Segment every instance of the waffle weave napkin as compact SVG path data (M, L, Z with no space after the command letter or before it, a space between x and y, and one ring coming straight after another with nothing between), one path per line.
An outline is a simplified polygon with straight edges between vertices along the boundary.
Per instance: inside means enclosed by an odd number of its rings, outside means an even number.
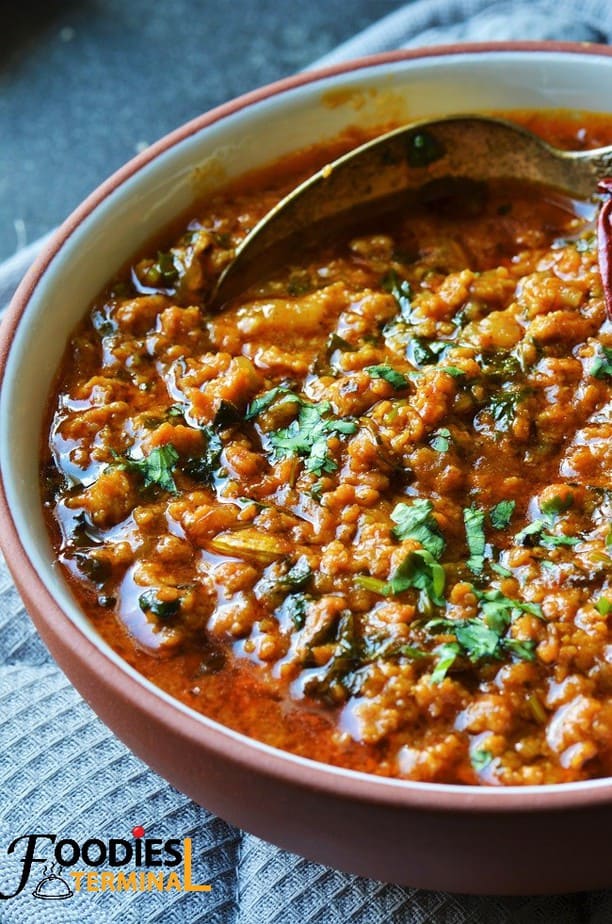
M470 897L398 887L347 875L289 854L231 826L190 801L134 757L94 715L53 662L30 623L5 567L0 566L0 891L9 892L18 872L14 857L7 856L6 845L21 833L49 831L74 839L128 837L133 825L142 824L151 837L193 839L195 880L213 885L209 893L149 892L79 892L68 901L42 901L33 896L31 883L17 898L0 902L1 924L142 924L156 921L165 924L379 924L511 924L601 924L612 921L612 891L541 897ZM548 39L612 43L612 5L609 0L418 0L402 7L315 63L320 66L388 49L462 41ZM0 266L0 306L4 305L43 242L38 241Z

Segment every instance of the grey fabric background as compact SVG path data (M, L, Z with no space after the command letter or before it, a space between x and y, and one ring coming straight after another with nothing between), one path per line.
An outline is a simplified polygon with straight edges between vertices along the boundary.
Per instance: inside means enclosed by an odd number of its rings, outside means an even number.
M194 845L194 874L213 885L211 893L81 893L64 902L43 902L32 897L32 885L16 899L0 902L0 921L6 924L68 924L75 922L138 924L142 922L229 924L386 924L390 922L450 924L575 924L612 922L612 894L607 892L538 898L468 897L402 888L342 874L289 854L236 829L189 801L135 758L97 719L51 660L32 627L4 566L0 566L0 890L8 893L19 872L13 858L6 855L6 845L21 832L48 831L78 839L128 836L133 826L141 823L150 835L163 838L192 836ZM397 11L316 63L324 64L390 48L457 41L547 38L607 42L612 41L612 7L609 0L542 0L494 2L487 0L419 0ZM40 246L38 242L0 266L0 306L4 305Z

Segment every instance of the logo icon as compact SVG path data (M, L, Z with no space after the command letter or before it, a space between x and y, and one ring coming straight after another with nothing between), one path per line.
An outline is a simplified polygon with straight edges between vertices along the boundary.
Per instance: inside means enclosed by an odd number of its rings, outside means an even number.
M74 893L67 882L61 876L54 872L55 864L52 864L50 870L46 865L44 869L44 875L38 883L32 893L35 898L43 900L64 900L72 897Z

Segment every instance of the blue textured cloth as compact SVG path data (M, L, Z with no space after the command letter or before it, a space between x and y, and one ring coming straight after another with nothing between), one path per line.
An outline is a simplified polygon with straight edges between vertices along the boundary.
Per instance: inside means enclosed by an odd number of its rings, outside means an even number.
M0 890L8 892L20 870L4 848L16 835L28 831L49 831L76 839L126 837L137 823L157 838L193 838L196 881L212 883L210 893L107 892L75 894L69 901L43 902L33 896L31 884L18 898L0 903L0 921L4 924L83 924L139 924L143 922L229 924L387 924L391 922L451 924L574 924L581 921L596 924L612 921L612 892L538 898L465 897L398 887L346 875L294 856L239 831L191 802L136 759L99 721L53 663L29 621L5 568L0 564ZM316 63L325 64L392 48L461 41L516 39L561 39L602 42L612 41L612 6L609 0L508 0L419 0L398 10ZM4 304L38 248L35 244L0 268L0 305Z

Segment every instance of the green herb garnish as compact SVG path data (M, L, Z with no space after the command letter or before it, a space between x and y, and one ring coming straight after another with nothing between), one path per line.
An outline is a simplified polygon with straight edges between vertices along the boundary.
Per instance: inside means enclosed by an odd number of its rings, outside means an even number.
M612 600L605 597L598 598L600 599L593 604L597 610L602 616L606 616L612 613Z
M448 451L450 446L451 434L449 428L440 428L434 432L430 445L435 451L443 453Z
M475 574L479 574L483 571L484 565L484 558L486 543L483 526L485 514L484 511L474 506L463 509L463 517L467 542L469 553L469 557L467 563L468 568Z
M515 544L528 546L536 544L551 549L563 546L572 547L580 543L580 538L566 535L556 535L547 531L550 521L539 517L514 536Z
M388 365L382 364L365 367L365 371L373 378L378 379L382 379L392 385L396 390L400 390L409 386L409 381L403 374Z
M127 457L119 464L121 468L139 475L143 480L143 487L146 488L155 485L171 493L178 493L172 471L179 458L179 455L173 444L169 443L153 449L148 456L138 460Z
M248 421L253 419L266 410L280 397L283 396L285 400L297 403L301 403L301 399L291 391L290 387L285 385L279 385L270 389L258 397L249 404L243 418Z
M219 468L223 444L219 436L212 427L202 427L201 431L204 444L203 452L187 459L182 467L185 473L198 482L211 485L215 475Z
M500 391L491 398L487 406L487 409L498 429L504 432L510 429L514 421L518 405L523 401L526 395L526 390Z
M515 509L516 503L514 500L502 500L489 511L490 522L494 529L503 529L508 526L510 522Z
M488 751L484 749L476 749L470 752L470 761L475 771L479 773L486 769L493 760L493 755Z
M386 273L381 282L382 288L393 296L400 310L402 317L408 319L411 309L411 288L409 283L406 279L401 279L395 270L391 269Z
M594 377L600 379L612 376L612 348L607 347L600 345L598 354L595 357L590 369L590 374Z
M416 541L436 559L440 559L445 547L445 542L433 513L433 504L429 499L417 498L409 504L405 503L397 504L391 514L391 518L396 525L392 530L393 537L399 540L412 539Z
M557 495L556 495L541 504L541 511L548 516L553 518L566 511L572 507L574 499L573 493L569 493L563 498Z
M453 365L439 367L440 371L444 372L454 378L459 378L465 376L465 371Z
M408 360L418 367L437 363L441 358L445 351L450 348L451 344L444 341L430 341L417 337L413 337L408 344L406 356Z
M309 596L303 593L296 593L287 596L275 611L275 615L281 625L291 622L296 630L302 629L305 623L308 605L311 600Z
M357 429L357 423L349 418L336 418L331 415L331 405L326 401L314 406L301 401L298 417L287 427L266 434L271 450L272 462L295 455L303 457L306 469L318 475L335 471L338 467L336 462L329 453L328 441L331 436L348 435L355 433Z
M152 588L142 593L138 598L138 602L140 607L143 612L150 612L158 618L166 620L173 618L180 612L181 606L181 602L180 597L167 601L162 601L158 599L156 590Z

